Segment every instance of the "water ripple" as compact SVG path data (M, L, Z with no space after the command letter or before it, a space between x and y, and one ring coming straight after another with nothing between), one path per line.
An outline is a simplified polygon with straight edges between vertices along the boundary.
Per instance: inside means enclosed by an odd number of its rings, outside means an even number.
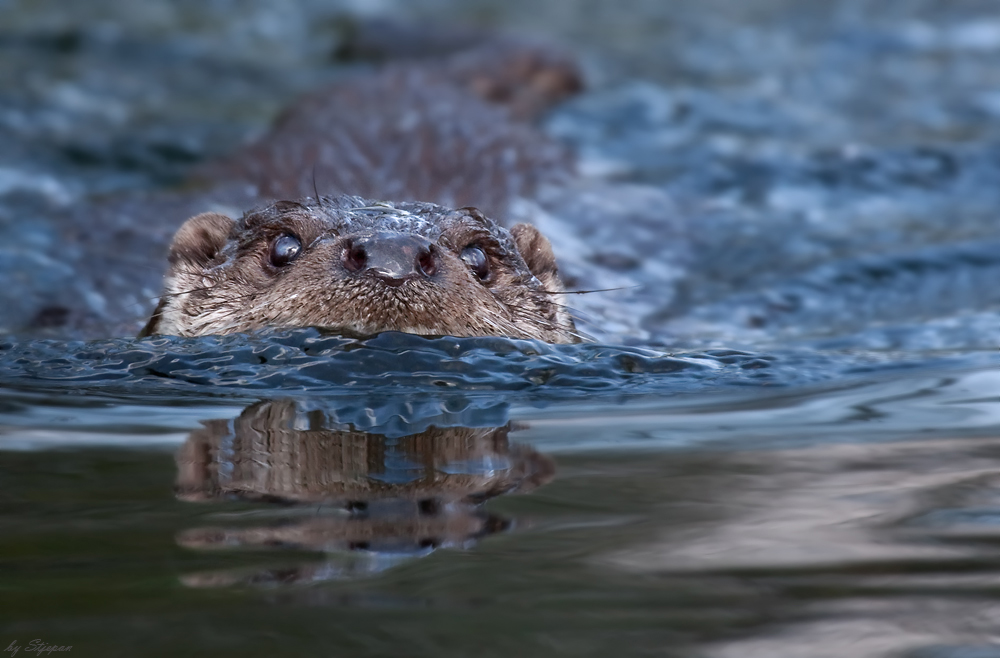
M820 352L813 350L790 350L767 354L721 348L681 353L594 344L552 345L536 341L487 338L424 337L390 332L367 338L324 334L312 328L256 334L191 338L114 339L88 342L41 340L0 342L0 385L24 389L66 389L126 395L272 395L298 391L323 395L417 393L501 393L507 399L525 394L537 400L591 397L595 394L665 394L700 390L710 387L757 386L790 386L848 376L866 376L890 369L978 364L999 359L987 352L927 358L888 352Z

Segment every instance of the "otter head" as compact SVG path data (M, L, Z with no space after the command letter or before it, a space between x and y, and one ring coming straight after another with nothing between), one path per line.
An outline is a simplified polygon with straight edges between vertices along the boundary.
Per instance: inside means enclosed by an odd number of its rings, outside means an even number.
M218 214L201 214L188 220L177 233L170 248L165 290L157 309L140 335L165 334L188 336L231 333L270 327L323 326L365 334L391 330L428 335L495 336L538 339L558 343L578 342L578 335L561 299L561 285L550 244L534 227L521 223L508 231L473 208L450 209L427 203L387 203L346 196L277 203L245 214L238 222Z

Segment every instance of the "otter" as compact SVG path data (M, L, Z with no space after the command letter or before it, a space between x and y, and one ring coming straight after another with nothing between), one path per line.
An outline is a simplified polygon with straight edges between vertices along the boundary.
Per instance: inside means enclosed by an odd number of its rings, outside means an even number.
M184 222L207 211L235 218L254 208L294 208L277 201L312 198L315 206L320 192L332 198L347 195L398 202L419 201L440 205L436 218L473 206L505 229L514 228L504 218L517 216L513 201L534 198L541 190L573 180L573 158L569 150L530 124L542 111L581 89L581 76L571 58L551 48L487 34L451 38L436 35L426 57L340 70L336 82L291 101L269 130L232 152L191 166L173 189L139 190L70 206L51 215L53 241L39 254L36 242L25 243L24 266L0 290L0 333L87 339L151 333L201 333L259 326L264 299L274 306L273 322L282 326L334 321L328 310L307 310L323 293L307 281L292 293L292 283L310 260L308 244L298 261L271 278L252 277L226 289L229 301L214 296L216 320L229 303L254 308L230 308L256 314L245 322L196 320L187 309L212 297L195 291L202 270L211 269L209 276L247 271L244 266L208 269L222 236L249 224L216 217ZM570 340L574 330L560 307L558 277L541 263L533 283L530 265L541 257L528 256L534 234L524 227L507 234L499 228L489 228L503 248L488 257L510 260L504 275L475 291L458 288L449 299L434 297L435 313L408 306L412 319L403 321L399 295L425 285L410 281L388 296L344 302L345 307L368 305L367 316L344 316L346 325L367 330L404 329ZM367 31L391 54L399 40L380 28ZM281 300L251 289L251 284L278 285L290 296ZM502 302L509 310L473 321L469 316ZM167 295L156 299L163 290L163 261L168 260ZM370 304L380 299L397 307L378 312ZM526 286L517 295L508 285L516 279ZM234 244L258 238L232 233ZM346 224L337 220L339 235L352 232ZM443 284L446 260L433 283ZM286 308L293 304L304 306L296 315ZM390 232L406 232L399 220ZM358 211L357 218L369 217L373 211Z
M171 334L186 336L231 333L271 327L322 326L366 335L391 330L419 334L465 336L491 335L567 343L581 340L562 298L563 289L549 241L532 226L520 223L508 229L485 215L503 215L509 200L563 179L572 169L565 149L540 137L524 120L582 88L577 68L559 52L500 39L435 62L407 62L387 66L376 75L350 79L298 99L277 120L268 133L233 156L205 167L200 174L210 180L248 183L258 197L300 200L278 201L244 214L238 222L217 212L193 216L178 231L169 249L165 293L140 335ZM322 197L316 190L318 182L340 194ZM311 172L314 197L306 197Z
M580 338L562 300L562 286L550 243L533 225L518 224L507 230L473 207L450 209L430 203L375 201L353 196L321 197L278 202L245 214L237 221L217 213L200 214L187 221L176 234L169 251L165 293L140 336L167 334L186 336L233 333L272 327L319 326L362 334L395 331L429 335L476 336L494 335L559 343L579 342Z

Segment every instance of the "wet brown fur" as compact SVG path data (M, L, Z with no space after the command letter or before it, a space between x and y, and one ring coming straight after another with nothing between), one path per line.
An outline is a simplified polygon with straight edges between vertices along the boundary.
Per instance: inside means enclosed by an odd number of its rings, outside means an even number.
M561 284L550 244L535 228L521 223L508 231L473 208L450 209L427 203L389 203L344 196L276 203L246 214L238 222L214 213L193 217L178 232L171 248L165 294L142 335L169 334L188 336L229 333L270 327L319 326L365 334L391 330L428 335L478 336L495 335L563 343L579 341L572 319L561 302ZM377 277L349 271L342 262L351 240L383 232L406 232L430 241L437 268L433 275L406 280L401 286L390 286ZM279 269L269 262L269 247L278 236L295 235L304 247L299 259ZM481 282L459 255L470 244L484 250L490 262L491 277Z

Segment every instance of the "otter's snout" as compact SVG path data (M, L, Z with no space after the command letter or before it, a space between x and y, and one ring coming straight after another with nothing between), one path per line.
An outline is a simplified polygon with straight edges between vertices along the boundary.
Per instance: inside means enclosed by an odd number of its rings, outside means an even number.
M407 233L381 232L367 236L350 239L345 246L342 258L344 267L350 272L360 275L372 276L391 286L400 286L407 280L422 277L431 277L437 270L437 261L432 243L423 237Z

